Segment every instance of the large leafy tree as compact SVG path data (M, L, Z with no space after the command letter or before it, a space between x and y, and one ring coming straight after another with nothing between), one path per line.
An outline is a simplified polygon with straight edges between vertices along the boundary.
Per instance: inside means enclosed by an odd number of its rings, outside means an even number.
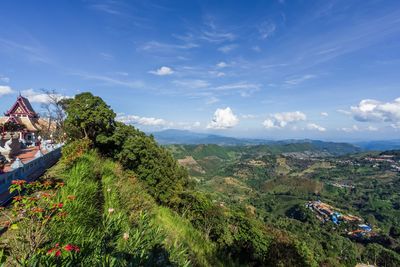
M102 138L98 147L105 154L112 157L117 160L126 168L134 171L140 179L146 182L149 191L160 203L172 205L178 201L179 195L188 184L188 176L186 170L178 165L169 152L164 148L158 145L152 136L147 136L142 132L131 126L125 125L117 121L113 135L108 138Z
M68 136L73 139L88 138L96 144L100 140L107 136L112 135L115 127L115 117L116 115L110 107L98 96L94 96L88 92L87 92L76 95L73 99L65 99L62 104L67 114L67 117L65 121L65 129Z

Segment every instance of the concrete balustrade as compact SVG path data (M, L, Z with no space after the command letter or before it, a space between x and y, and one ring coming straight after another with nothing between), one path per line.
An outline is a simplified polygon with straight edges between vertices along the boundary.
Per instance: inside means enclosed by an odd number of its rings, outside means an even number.
M34 181L42 175L46 170L57 162L61 156L61 146L57 146L46 154L38 153L35 156L35 158L25 163L19 164L20 167L13 169L10 171L0 174L0 207L6 203L14 196L9 193L9 189L12 180L24 180L28 182Z

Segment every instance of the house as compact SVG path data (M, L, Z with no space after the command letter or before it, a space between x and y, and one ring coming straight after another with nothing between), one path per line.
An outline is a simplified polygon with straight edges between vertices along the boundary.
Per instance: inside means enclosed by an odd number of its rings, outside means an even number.
M49 124L48 120L42 119L40 118L38 113L36 113L28 99L24 97L20 94L17 98L15 102L7 112L5 112L5 116L0 118L2 141L9 139L14 137L17 132L19 136L19 140L23 141L29 144L35 143L38 137L41 130L46 128ZM12 130L6 128L7 124L17 126L22 126Z

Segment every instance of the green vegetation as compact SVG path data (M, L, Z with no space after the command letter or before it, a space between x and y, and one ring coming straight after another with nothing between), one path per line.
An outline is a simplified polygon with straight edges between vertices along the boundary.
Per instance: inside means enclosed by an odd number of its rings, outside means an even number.
M367 160L368 155L332 156L347 146L331 144L280 144L257 146L241 146L223 147L215 145L180 145L164 147L158 145L153 138L134 128L115 121L115 114L102 99L85 92L62 103L68 116L64 124L69 140L63 151L62 159L43 177L42 185L20 185L29 188L21 198L14 199L12 207L3 211L7 214L33 214L11 223L1 240L0 261L10 265L41 266L352 266L360 262L389 266L399 266L400 225L398 221L400 209L400 180L392 165L383 161L378 164ZM344 225L335 226L332 222L322 223L305 205L306 201L321 199L349 213L363 217L379 234L370 238L350 238ZM40 240L33 245L13 247L14 240L27 245L37 234L27 236L26 225L41 225ZM377 153L369 156L382 156Z
M398 170L392 166L398 164L390 160L397 160L398 151L379 153L364 153L335 157L322 151L311 151L304 147L294 146L292 151L286 147L257 146L251 147L236 146L224 147L213 145L171 145L167 147L182 164L187 167L196 188L201 192L209 195L210 199L232 209L241 209L272 228L284 231L296 241L302 240L314 259L319 265L332 266L354 266L357 262L374 263L386 266L399 266L398 256L400 251L399 227L400 209L400 176ZM319 199L331 204L348 213L362 217L377 232L377 236L369 238L353 238L348 235L344 225L336 228L333 223L321 223L311 211L304 206L307 201ZM373 159L389 156L389 161ZM371 251L371 245L375 249L374 255ZM201 173L191 168L202 169ZM183 160L190 157L194 159L190 161ZM212 166L218 164L218 169Z

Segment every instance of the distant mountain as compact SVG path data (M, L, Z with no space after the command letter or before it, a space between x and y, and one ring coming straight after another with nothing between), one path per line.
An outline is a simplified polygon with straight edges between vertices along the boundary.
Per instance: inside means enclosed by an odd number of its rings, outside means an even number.
M354 145L346 143L327 142L307 139L297 140L283 140L277 141L261 139L235 138L209 134L197 133L181 130L171 130L173 129L152 133L155 138L160 144L167 145L177 144L192 145L198 145L202 144L207 145L232 146L242 146L244 145L249 146L268 145L269 150L280 152L292 152L313 151L326 152L332 155L341 155L360 152L360 148Z
M246 139L230 137L223 136L210 134L197 133L185 130L168 129L163 131L157 132L152 133L156 140L161 144L167 145L168 144L206 144L229 145L249 145L264 144L273 143L274 141L259 139Z
M358 146L364 150L371 151L371 150L375 151L379 151L392 150L400 149L400 139L398 140L389 140L373 141L369 141L359 142L353 143Z

